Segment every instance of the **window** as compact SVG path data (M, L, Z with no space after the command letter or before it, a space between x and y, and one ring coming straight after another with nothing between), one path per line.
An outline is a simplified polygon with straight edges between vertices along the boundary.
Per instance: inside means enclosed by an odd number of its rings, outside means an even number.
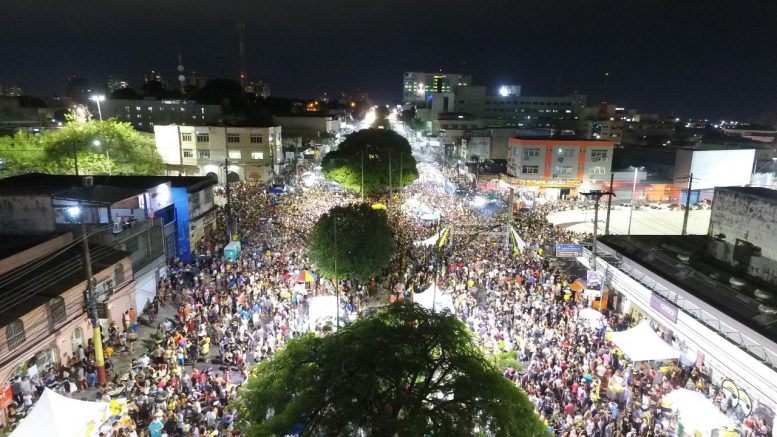
M11 350L19 346L25 342L25 334L23 322L18 319L5 326L7 344L8 342L8 349Z
M213 191L209 189L207 189L203 191L203 202L207 205L209 205L213 203Z
M241 159L241 151L239 150L229 150L228 155L229 159Z
M114 280L116 284L122 284L125 280L125 276L123 264L119 263L115 265L114 272Z
M555 166L554 176L557 177L567 176L572 174L572 167L566 166L557 166L556 168Z
M523 149L523 158L526 159L534 157L538 157L540 149L538 148L527 148Z
M558 150L558 154L560 157L571 158L572 158L574 154L574 149L568 148L561 148Z
M250 138L250 143L254 144L258 144L262 143L262 138L261 134L257 133L251 133Z
M591 155L592 161L606 160L608 156L608 150L606 149L592 149L591 151Z
M194 157L194 153L193 149L183 149L183 157L186 158L192 158Z
M210 151L208 150L198 150L198 158L201 159L210 159Z
M598 175L602 175L606 174L606 171L604 167L598 166L590 168L589 174L592 176Z
M251 158L254 160L260 160L264 159L263 152L252 152L251 154Z
M205 143L209 142L209 134L207 133L197 133L196 135L196 139L198 143Z
M81 328L76 328L71 335L71 342L72 352L74 355L77 354L79 345L83 345L83 332Z
M239 143L240 141L240 134L236 133L228 133L227 136L227 142L230 143Z
M539 166L535 165L524 165L526 166L522 166L522 170L521 173L524 174L538 174L539 172Z
M191 133L182 133L181 136L181 140L185 142L190 142L192 141L192 137Z
M60 297L53 297L49 302L49 309L52 325L55 325L65 320L66 316L66 311L64 299Z

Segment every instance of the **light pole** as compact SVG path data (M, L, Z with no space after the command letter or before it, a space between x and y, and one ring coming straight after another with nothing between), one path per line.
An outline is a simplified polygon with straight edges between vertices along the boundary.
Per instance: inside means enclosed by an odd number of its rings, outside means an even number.
M595 210L594 219L593 238L592 253L591 266L591 270L596 271L596 258L597 248L598 226L598 218L599 202L602 196L609 195L611 196L615 194L609 191L592 190L592 191L579 194L589 197L593 197L595 200Z
M629 217L629 222L628 227L627 236L630 237L631 228L633 211L636 206L634 202L634 199L638 174L639 170L645 168L641 166L639 167L634 167L634 171L633 184L631 196L631 205Z
M108 147L106 143L105 151L107 163L108 171L108 175L112 175L111 169L111 165ZM97 139L93 140L93 145L99 149L101 145L101 141Z
M90 100L96 102L98 111L99 121L103 121L102 115L101 112L101 107L100 102L105 100L105 96L103 95L94 95L90 97Z

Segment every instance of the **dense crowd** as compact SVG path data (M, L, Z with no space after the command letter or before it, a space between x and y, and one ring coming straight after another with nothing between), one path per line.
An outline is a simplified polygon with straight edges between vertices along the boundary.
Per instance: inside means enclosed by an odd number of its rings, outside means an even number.
M569 288L575 278L554 266L542 253L557 243L579 242L588 238L551 225L545 217L553 205L537 205L532 211L515 215L514 226L527 247L516 256L503 220L482 213L469 197L452 194L449 183L459 186L467 180L456 170L425 168L421 179L400 194L385 192L369 200L385 204L398 241L398 254L383 278L355 288L348 280L342 282L341 314L358 315L365 306L411 298L436 284L440 298L449 297L454 313L470 327L485 350L494 353L514 352L521 366L505 370L505 376L524 389L553 434L567 436L601 436L672 435L677 423L662 405L662 395L679 386L708 391L706 379L694 369L667 362L659 379L655 368L630 363L607 341L606 330L623 330L633 322L626 316L606 312L601 324L592 325L578 315L590 302ZM108 363L113 349L143 348L147 352L134 361L128 374L111 373L112 381L97 393L104 400L128 398L127 413L113 424L110 437L148 435L152 437L240 435L230 403L247 377L249 365L268 359L290 339L308 330L327 331L324 322L307 318L310 298L335 292L322 281L300 281L299 276L310 269L304 239L317 217L332 207L356 201L355 195L319 187L283 195L270 194L266 185L237 183L231 190L233 215L237 218L243 254L234 261L221 256L226 225L222 208L216 232L203 239L193 263L170 261L169 276L160 281L156 297L145 311L144 321L156 325L156 334L136 345L137 313L128 313L126 323L105 334ZM65 367L31 381L20 380L14 385L19 404L29 404L45 385L64 381L62 391L69 393L71 379L81 390L95 385L94 350L91 340ZM418 244L448 226L452 229L451 237L438 254L437 245ZM766 435L767 429L757 419L741 417L754 435ZM438 221L423 218L428 213L440 214ZM175 313L172 317L156 317L166 311Z

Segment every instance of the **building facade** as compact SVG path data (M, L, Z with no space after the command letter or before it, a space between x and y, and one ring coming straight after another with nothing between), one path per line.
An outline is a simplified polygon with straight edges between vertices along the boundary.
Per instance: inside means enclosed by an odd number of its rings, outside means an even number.
M273 116L274 123L282 128L285 136L289 137L318 138L325 134L327 135L336 136L341 132L342 126L341 121L338 116L322 113L316 114L297 114L277 115Z
M516 178L512 185L533 187L547 198L553 198L570 196L577 197L580 191L585 191L593 185L602 181L609 180L610 176L614 143L610 141L599 141L556 138L540 139L525 139L511 138L509 144L507 174Z
M465 87L470 85L472 80L471 75L452 73L405 72L403 78L403 103L409 105L414 105L425 104L433 93L446 93L451 92L457 87Z
M167 168L168 174L183 176L211 176L223 183L227 180L224 169L225 162L229 161L229 177L231 181L242 180L269 181L281 172L283 162L282 147L282 126L260 127L241 127L168 125L154 127L156 146Z
M580 94L571 94L564 96L522 96L518 93L489 94L485 86L468 86L455 89L455 105L456 111L469 113L478 118L489 120L492 124L497 122L507 125L519 127L539 127L554 126L561 120L572 120L579 116L587 101L586 95Z
M193 125L211 125L220 123L223 117L221 106L201 104L193 101L177 100L160 100L150 99L138 100L116 99L107 99L101 103L101 109L104 119L112 118L132 124L135 129L148 132L153 132L156 125L182 124Z

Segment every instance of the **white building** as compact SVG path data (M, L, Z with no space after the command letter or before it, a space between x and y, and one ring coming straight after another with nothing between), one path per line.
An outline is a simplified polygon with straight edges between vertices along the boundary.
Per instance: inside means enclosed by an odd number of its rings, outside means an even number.
M242 127L188 126L176 125L162 126L156 125L154 129L157 149L167 167L168 174L184 176L204 176L213 173L222 184L225 180L224 164L228 157L230 177L245 180L268 181L280 172L283 161L281 126L263 127Z
M284 134L288 137L318 138L324 134L335 136L340 133L342 126L341 121L337 116L328 114L318 113L302 113L298 114L291 114L273 117L275 124L283 128Z

